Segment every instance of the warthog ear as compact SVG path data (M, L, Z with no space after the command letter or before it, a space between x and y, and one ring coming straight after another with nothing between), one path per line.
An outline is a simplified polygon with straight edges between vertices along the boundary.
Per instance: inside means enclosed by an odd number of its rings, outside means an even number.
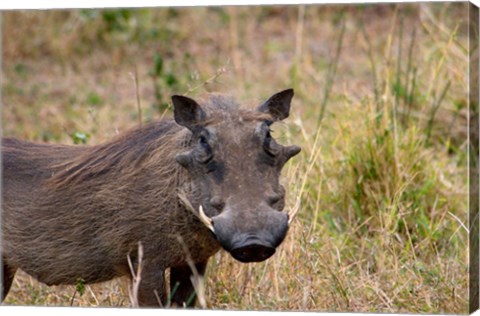
M293 145L291 146L289 146L285 147L284 152L286 157L286 161L287 161L292 157L300 153L301 149L299 146Z
M290 106L294 93L294 89L288 89L275 94L265 101L258 107L258 111L270 114L276 121L285 119L289 116Z
M200 126L201 122L205 120L206 116L205 112L201 109L200 105L194 100L190 98L184 96L178 95L173 95L172 100L174 108L174 118L177 123L193 131L195 127Z

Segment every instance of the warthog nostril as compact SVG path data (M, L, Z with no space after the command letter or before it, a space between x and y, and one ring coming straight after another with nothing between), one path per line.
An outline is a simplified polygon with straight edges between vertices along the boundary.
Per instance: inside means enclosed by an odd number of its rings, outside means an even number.
M267 201L268 205L272 206L279 202L279 201L283 199L283 195L278 194L274 194L267 197Z
M231 255L237 260L243 262L258 262L263 261L267 259L272 256L275 252L275 248L262 245L258 244L252 244L244 246L235 248L231 250Z

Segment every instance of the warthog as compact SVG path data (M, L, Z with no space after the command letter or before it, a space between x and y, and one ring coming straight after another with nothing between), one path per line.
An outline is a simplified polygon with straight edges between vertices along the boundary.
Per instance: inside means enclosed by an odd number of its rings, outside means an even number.
M139 306L156 306L170 302L175 306L191 305L194 289L191 279L193 272L203 275L209 258L222 247L240 262L258 262L270 258L285 237L293 214L283 213L285 190L278 182L282 167L290 158L300 152L299 146L284 147L271 138L269 125L288 117L294 90L288 89L272 96L255 110L240 109L234 101L224 96L214 95L200 105L193 99L183 96L173 95L174 119L153 123L126 132L104 144L92 146L77 146L37 144L9 138L3 138L3 215L2 222L3 302L18 267L47 285L103 282L119 276L132 274L128 261L138 262L137 250L141 241L143 254L141 279L137 293ZM165 272L170 267L170 296L166 289Z

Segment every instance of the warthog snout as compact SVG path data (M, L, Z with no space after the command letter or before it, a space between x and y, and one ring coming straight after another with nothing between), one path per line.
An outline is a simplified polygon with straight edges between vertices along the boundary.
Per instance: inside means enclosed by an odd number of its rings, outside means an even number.
M277 246L279 246L285 237L288 229L288 217L286 213L267 208L266 210L254 212L242 212L245 214L256 214L254 217L248 218L238 215L242 213L231 210L212 218L212 222L215 236L225 250L229 252L234 258L242 262L259 262L267 259L273 255Z

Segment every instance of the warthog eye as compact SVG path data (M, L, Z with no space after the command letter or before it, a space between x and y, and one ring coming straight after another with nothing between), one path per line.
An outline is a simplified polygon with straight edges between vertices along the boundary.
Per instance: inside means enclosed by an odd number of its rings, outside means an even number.
M263 147L265 151L269 156L274 157L277 155L276 144L274 140L271 135L271 131L272 132L269 128L266 133L263 144Z
M200 147L195 156L195 157L199 162L204 163L208 163L213 157L212 150L209 144L208 143L207 138L203 135L202 134L199 138L199 143Z
M203 146L209 146L205 136L201 135L199 139L200 144Z

